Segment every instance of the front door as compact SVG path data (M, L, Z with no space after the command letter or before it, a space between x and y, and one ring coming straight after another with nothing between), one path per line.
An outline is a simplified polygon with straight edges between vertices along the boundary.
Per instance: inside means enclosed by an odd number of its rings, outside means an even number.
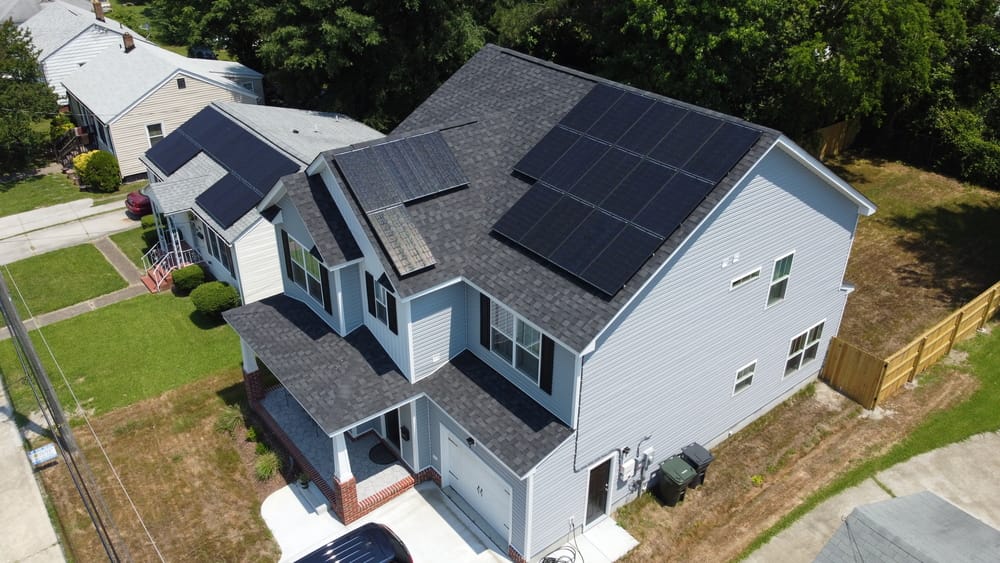
M386 432L386 439L395 446L398 452L401 448L399 424L399 413L397 408L384 414L384 421Z
M608 497L609 483L611 464L611 458L590 470L587 504L586 521L588 525L598 518L606 513Z

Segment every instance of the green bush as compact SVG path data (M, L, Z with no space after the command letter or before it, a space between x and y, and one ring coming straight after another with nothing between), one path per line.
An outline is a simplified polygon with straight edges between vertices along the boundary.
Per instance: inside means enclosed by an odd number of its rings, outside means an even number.
M65 113L57 113L50 123L50 140L53 142L60 139L67 131L74 129L74 125Z
M257 442L258 440L257 429L253 426L249 426L246 431L246 441L251 442Z
M268 447L265 443L261 442L255 442L255 453L258 455L264 455L270 451Z
M219 318L224 311L239 306L240 302L238 291L233 287L223 282L214 281L200 285L193 290L190 295L193 304L198 311L213 318Z
M144 215L140 220L140 224L142 229L150 229L155 227L155 216L152 214L148 215Z
M964 180L976 182L992 188L1000 187L1000 144L990 139L983 117L971 110L963 108L937 108L930 113L930 137L938 146L938 164L944 166Z
M154 229L145 231L141 232L141 237L147 248L151 248L157 244L159 240L159 234L157 230Z
M254 469L256 478L260 481L266 481L279 472L281 468L281 460L274 451L269 451L259 456L258 456L255 462Z
M192 264L176 270L172 274L174 286L181 292L185 294L189 293L205 282L205 273L202 267L197 264Z
M98 192L108 193L116 191L121 184L121 179L119 166L116 157L109 152L98 150L74 158L74 165L77 169L77 173L82 184ZM82 166L77 166L77 159L81 159Z
M243 415L241 409L236 405L228 405L218 417L215 424L216 431L223 432L232 435L238 425L243 422Z

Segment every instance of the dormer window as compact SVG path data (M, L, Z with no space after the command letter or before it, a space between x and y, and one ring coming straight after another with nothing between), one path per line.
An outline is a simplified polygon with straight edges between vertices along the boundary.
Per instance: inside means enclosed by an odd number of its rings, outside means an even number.
M289 238L289 249L291 260L292 280L298 285L307 291L313 298L322 303L323 299L321 276L320 272L322 267L319 261L294 239Z
M532 325L501 304L483 295L480 302L481 320L481 344L534 383L547 393L552 394L552 364L553 342Z

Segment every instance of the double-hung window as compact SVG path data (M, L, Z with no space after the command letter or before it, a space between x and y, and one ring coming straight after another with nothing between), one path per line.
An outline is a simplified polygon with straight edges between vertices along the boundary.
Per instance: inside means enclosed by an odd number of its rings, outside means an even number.
M539 370L541 363L541 332L515 316L512 312L496 302L490 302L490 347L494 353L537 384L539 380Z
M791 271L794 254L791 253L774 261L772 276L768 295L767 306L773 305L783 300L785 296Z
M150 147L154 146L164 138L164 134L162 124L158 123L156 124L151 124L146 126L149 145Z
M375 314L376 318L385 324L388 324L388 293L386 288L382 285L377 283L374 286Z
M734 390L733 393L734 395L749 387L752 383L756 368L756 361L755 361L739 369L736 375Z
M808 330L794 337L791 342L785 370L785 375L789 375L799 369L803 366L816 359L824 323L821 322Z
M289 237L289 250L291 261L291 272L293 281L308 292L313 298L322 303L323 297L320 269L323 267L318 260L296 241Z

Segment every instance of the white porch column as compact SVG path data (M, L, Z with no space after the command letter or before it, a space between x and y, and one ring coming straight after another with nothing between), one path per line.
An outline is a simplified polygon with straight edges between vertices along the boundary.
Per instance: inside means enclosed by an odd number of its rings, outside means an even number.
M332 438L334 461L335 468L334 473L337 480L342 483L353 478L345 440L344 433L339 433Z
M242 338L240 340L241 348L243 369L244 373L252 373L258 371L258 366L256 361L256 357L254 352Z

